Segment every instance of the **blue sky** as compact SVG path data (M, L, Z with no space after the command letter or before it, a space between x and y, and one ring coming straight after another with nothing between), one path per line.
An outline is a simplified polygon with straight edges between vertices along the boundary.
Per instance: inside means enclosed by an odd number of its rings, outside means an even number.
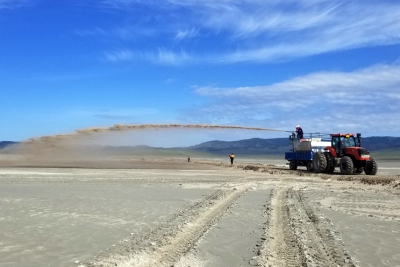
M400 2L391 0L338 1L306 0L217 0L88 0L64 1L42 0L0 0L0 89L1 93L0 118L1 123L0 140L20 141L33 137L73 132L77 129L127 124L170 123L234 125L291 130L299 123L306 132L361 132L365 136L400 136ZM253 137L287 137L280 133L263 133ZM249 138L249 134L234 134L234 139Z

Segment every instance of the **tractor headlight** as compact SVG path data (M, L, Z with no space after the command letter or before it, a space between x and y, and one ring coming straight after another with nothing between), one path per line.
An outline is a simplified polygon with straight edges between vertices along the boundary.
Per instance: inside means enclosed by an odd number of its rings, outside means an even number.
M358 151L359 155L361 158L365 158L366 159L370 157L370 152L368 150L364 149L359 149Z

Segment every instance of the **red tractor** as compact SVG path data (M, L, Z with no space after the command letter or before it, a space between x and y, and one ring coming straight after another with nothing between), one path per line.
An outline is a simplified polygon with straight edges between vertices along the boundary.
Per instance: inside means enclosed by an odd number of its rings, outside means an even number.
M331 134L331 146L326 147L323 152L315 152L313 159L313 166L314 172L320 173L322 172L329 173L333 173L336 167L340 167L341 174L347 175L355 173L362 173L363 171L368 175L376 175L378 168L377 164L374 158L371 157L369 151L361 147L361 134L357 134L356 137L352 134L342 134Z

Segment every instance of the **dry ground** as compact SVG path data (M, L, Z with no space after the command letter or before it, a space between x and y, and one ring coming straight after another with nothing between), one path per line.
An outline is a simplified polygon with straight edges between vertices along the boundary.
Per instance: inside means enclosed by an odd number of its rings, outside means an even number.
M224 266L400 266L400 165L395 162L379 163L380 169L377 176L308 173L304 170L290 171L280 162L267 161L260 163L239 161L232 166L220 160L193 160L189 163L182 159L163 159L153 158L108 162L92 165L82 163L52 167L0 167L0 266L167 266L183 267Z

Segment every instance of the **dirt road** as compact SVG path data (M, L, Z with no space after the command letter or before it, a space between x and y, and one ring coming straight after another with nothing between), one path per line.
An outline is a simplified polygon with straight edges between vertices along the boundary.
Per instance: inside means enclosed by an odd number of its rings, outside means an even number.
M0 170L0 226L2 230L0 241L0 266L173 266L177 267L224 266L400 266L400 186L399 176L394 174L378 175L374 181L363 175L345 177L338 175L311 174L301 171L289 171L285 167L262 164L229 165L204 161L193 165L174 169L79 169L17 168ZM208 164L210 169L203 168Z

